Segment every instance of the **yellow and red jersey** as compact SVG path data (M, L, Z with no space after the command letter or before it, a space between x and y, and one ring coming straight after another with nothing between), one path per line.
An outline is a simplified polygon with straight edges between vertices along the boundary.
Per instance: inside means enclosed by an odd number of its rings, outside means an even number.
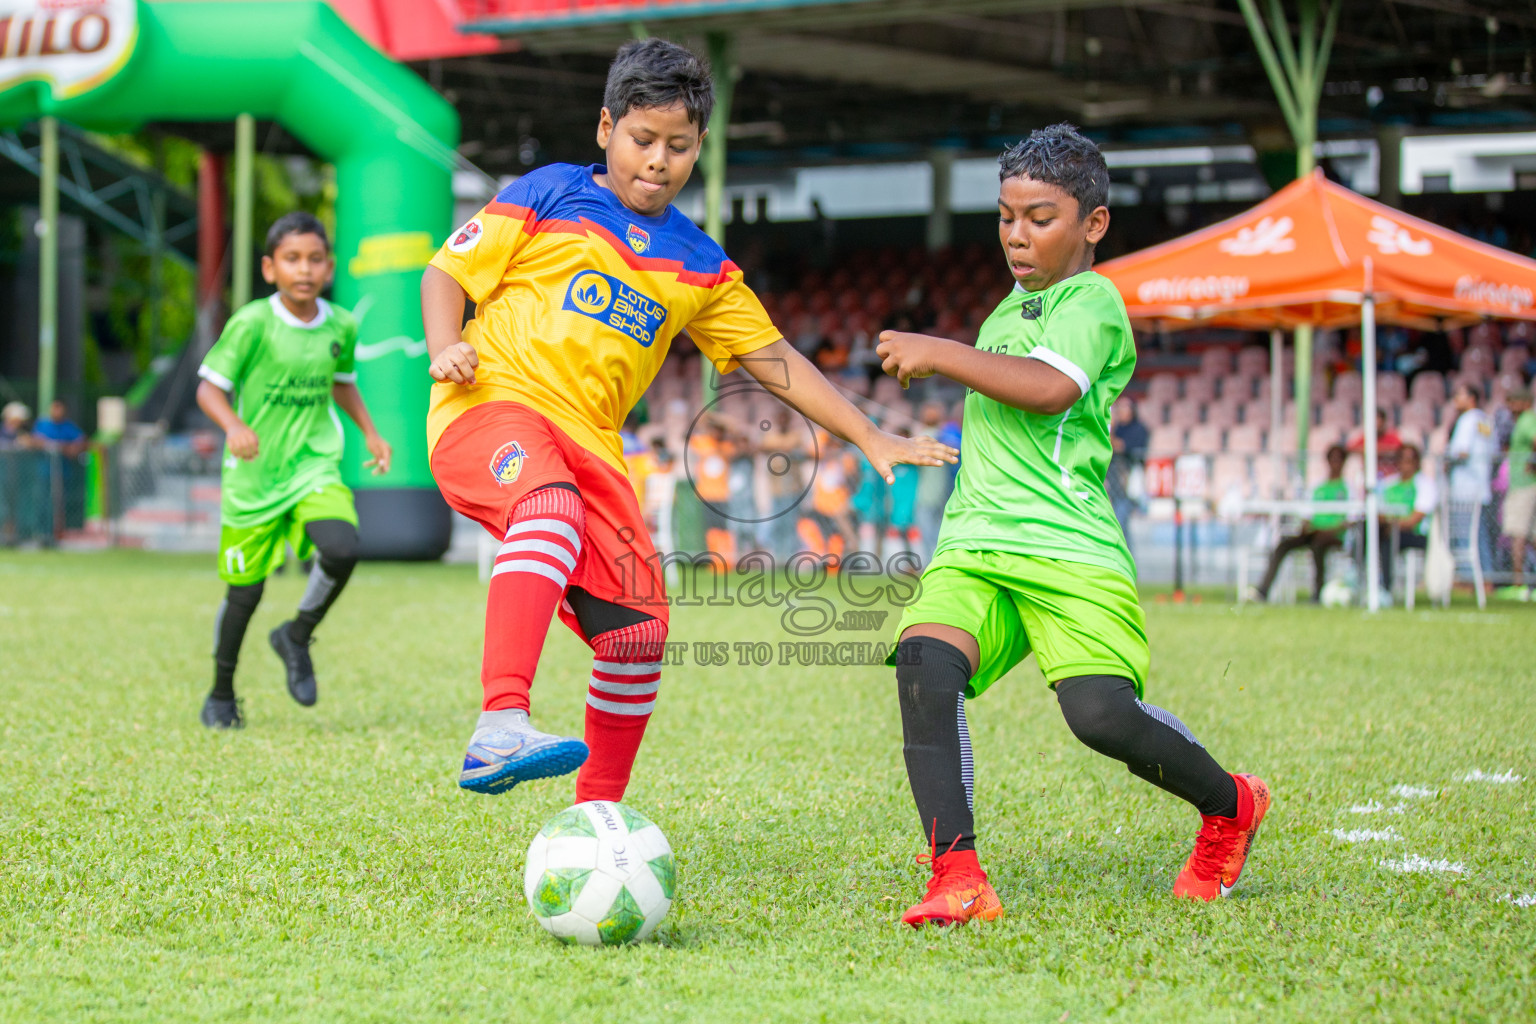
M434 447L448 424L468 410L487 401L512 400L533 408L620 472L626 470L619 427L657 373L674 337L683 329L723 373L735 367L735 359L779 340L780 335L739 270L716 244L674 206L655 218L634 213L593 179L606 168L555 163L516 180L447 240L430 264L454 277L476 304L476 314L462 336L480 355L475 385L435 384L428 417L429 444Z

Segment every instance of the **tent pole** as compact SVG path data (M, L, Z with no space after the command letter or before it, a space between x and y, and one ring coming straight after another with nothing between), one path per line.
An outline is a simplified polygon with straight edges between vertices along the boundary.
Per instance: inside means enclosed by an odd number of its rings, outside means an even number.
M255 122L252 114L244 113L237 116L235 124L235 175L234 214L231 268L231 310L238 310L250 301L252 277L253 215L253 173L255 145Z
M1293 371L1295 404L1297 412L1297 457L1300 468L1300 484L1305 487L1312 398L1311 394L1314 328L1309 324L1296 326L1294 334L1295 361Z
M1361 307L1363 402L1366 524L1366 568L1367 608L1372 614L1380 610L1379 581L1380 577L1379 512L1379 492L1377 466L1376 393L1376 332L1374 298L1371 292L1371 262L1368 257L1365 261L1366 290Z
M1284 455L1280 446L1280 437L1283 426L1282 410L1283 406L1282 390L1283 386L1283 331L1276 327L1270 331L1270 371L1271 411L1268 444L1275 471L1273 493L1271 497L1277 499L1283 498L1288 490Z

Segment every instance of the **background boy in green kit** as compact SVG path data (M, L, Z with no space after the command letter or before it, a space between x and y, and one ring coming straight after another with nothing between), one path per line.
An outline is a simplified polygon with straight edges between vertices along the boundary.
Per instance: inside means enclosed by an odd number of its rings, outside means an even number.
M241 642L263 592L265 578L283 562L289 544L302 560L319 551L296 616L273 630L268 641L284 664L289 694L304 707L316 703L317 686L308 650L314 629L344 587L357 561L357 519L350 490L341 481L342 428L333 406L342 407L362 431L375 475L388 471L392 450L376 431L356 383L353 353L358 329L352 316L319 296L332 277L334 263L324 226L310 214L288 213L268 231L262 266L264 279L278 289L270 298L252 301L234 314L199 369L198 405L226 432L226 453L223 459L219 575L230 586L216 621L215 682L200 715L205 727L238 729L244 722L232 687Z
M1198 808L1203 820L1194 849L1174 886L1174 894L1210 900L1231 891L1270 800L1267 786L1255 776L1227 774L1173 714L1141 701L1150 659L1131 558L1103 484L1111 455L1110 408L1133 374L1136 350L1125 308L1113 284L1091 271L1094 247L1108 229L1108 171L1098 148L1067 124L1038 131L1000 156L1000 239L1017 286L982 326L975 347L921 335L885 331L878 349L885 371L902 381L940 373L968 386L960 469L919 598L903 614L893 656L904 731L904 756L930 852L918 858L933 870L925 898L902 916L913 927L997 918L1003 908L976 856L972 805L973 771L964 706L1033 651L1073 733L1087 745Z
M1298 533L1282 538L1272 552L1262 580L1249 596L1260 603L1265 601L1285 559L1294 551L1304 548L1311 549L1314 563L1313 603L1320 603L1322 589L1325 583L1327 554L1342 546L1347 524L1346 516L1336 513L1319 513L1303 523ZM1341 445L1332 445L1325 454L1329 477L1314 488L1310 496L1313 501L1347 501L1350 496L1343 474L1347 459L1347 450Z

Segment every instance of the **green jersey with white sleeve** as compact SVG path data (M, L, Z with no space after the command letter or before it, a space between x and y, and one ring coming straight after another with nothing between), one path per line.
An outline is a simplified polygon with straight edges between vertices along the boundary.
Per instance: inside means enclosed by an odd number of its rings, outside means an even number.
M251 302L231 316L223 332L202 363L198 375L228 393L239 418L258 435L258 457L247 462L226 452L223 460L221 520L224 526L242 528L263 524L283 514L314 489L341 483L342 427L331 397L334 382L355 382L354 351L358 329L353 315L319 298L317 316L308 322L298 319L276 296Z
M1123 301L1113 283L1097 273L1085 271L1033 294L1017 286L980 327L977 349L1040 360L1072 379L1081 396L1065 413L1047 415L1025 412L972 391L965 399L960 468L945 514L936 553L953 549L1007 552L1093 565L1135 578L1134 564L1105 489L1105 474L1112 455L1110 408L1132 377L1136 358L1134 340Z

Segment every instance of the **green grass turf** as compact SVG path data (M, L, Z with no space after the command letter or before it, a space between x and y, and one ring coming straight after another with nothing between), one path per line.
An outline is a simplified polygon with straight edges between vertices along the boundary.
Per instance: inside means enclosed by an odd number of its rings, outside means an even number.
M664 827L680 857L680 899L655 943L598 951L557 945L529 917L520 894L523 853L538 825L570 799L570 779L531 784L499 799L460 793L453 779L476 710L483 591L469 568L364 565L318 636L321 703L307 711L288 700L264 635L298 600L299 578L274 579L247 642L239 679L250 727L243 734L207 734L195 717L208 682L211 623L221 592L208 558L36 553L0 556L0 1020L662 1021L1529 1020L1536 1014L1536 912L1503 899L1535 893L1536 608L1383 613L1147 603L1154 656L1148 699L1178 711L1228 767L1263 773L1277 797L1236 896L1212 906L1175 902L1168 893L1198 824L1190 810L1074 742L1031 663L971 705L982 852L1009 913L994 925L914 934L896 921L923 886L912 856L923 848L904 777L890 671L879 668L671 668L628 801ZM551 729L578 729L588 655L557 626L535 692L538 721ZM673 640L781 640L771 612L707 607L674 609ZM1412 854L1464 863L1464 874L1392 874L1377 861ZM1435 789L1400 813L1350 814L1354 803L1396 804L1395 783ZM1401 842L1350 845L1331 830L1392 826ZM1526 776L1514 786L1461 781L1472 768Z

